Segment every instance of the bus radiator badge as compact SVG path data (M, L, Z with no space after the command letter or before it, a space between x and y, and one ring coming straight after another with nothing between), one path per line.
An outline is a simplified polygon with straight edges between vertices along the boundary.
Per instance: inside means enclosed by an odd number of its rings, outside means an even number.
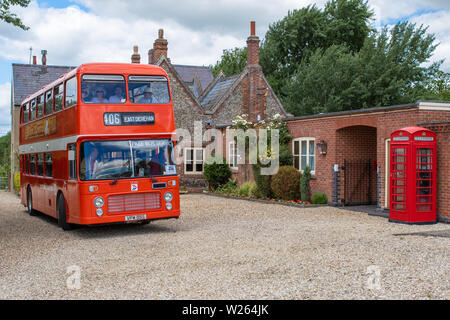
M138 191L138 184L131 184L131 191Z

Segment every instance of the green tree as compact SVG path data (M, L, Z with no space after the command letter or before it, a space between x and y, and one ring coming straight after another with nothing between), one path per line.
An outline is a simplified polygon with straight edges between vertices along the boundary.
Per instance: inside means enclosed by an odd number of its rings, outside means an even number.
M333 0L328 2L323 10L311 5L305 8L289 11L286 17L270 25L261 47L260 56L260 62L266 77L274 90L282 99L288 95L284 88L298 68L302 62L307 66L311 56L319 49L324 50L334 45L344 46L349 53L358 52L368 36L373 30L370 24L373 14L365 0Z
M4 176L3 177L7 176L8 172L10 172L10 167L11 167L10 163L11 141L11 132L8 132L7 134L1 137L0 138L0 176Z
M411 103L432 90L427 88L433 86L431 81L438 72L442 61L424 67L424 63L428 61L436 47L433 43L436 36L427 33L427 28L406 22L401 22L390 29L384 28L381 32L370 35L359 52L353 53L347 51L348 47L341 45L334 45L325 50L319 49L314 53L308 61L303 60L285 87L287 96L284 100L287 110L296 115L300 115L331 112L406 103Z
M229 50L224 50L220 60L213 66L211 68L214 78L221 70L226 76L230 76L242 72L246 65L247 55L247 47L243 48L236 48Z
M15 14L10 11L11 10L11 6L17 6L26 7L30 4L30 0L1 0L0 3L0 20L2 20L6 22L6 23L10 23L24 30L28 30L30 28L23 24L20 18Z

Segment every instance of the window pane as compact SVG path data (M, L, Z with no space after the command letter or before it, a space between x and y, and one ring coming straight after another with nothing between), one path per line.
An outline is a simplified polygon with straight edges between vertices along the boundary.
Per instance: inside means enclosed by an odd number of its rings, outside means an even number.
M43 176L44 166L43 155L44 154L41 153L37 154L37 175L39 176Z
M63 93L64 89L63 84L59 85L60 86L55 87L54 92L55 108L55 112L62 110L63 100Z
M309 143L309 153L310 155L314 155L315 153L315 143L314 143L315 141L314 140L310 140Z
M301 141L301 154L303 155L307 155L307 141Z
M186 152L185 156L187 161L192 161L193 159L193 149L189 148L186 148L185 151Z
M36 164L35 161L35 154L31 154L30 157L30 173L31 175L35 175Z
M196 155L195 160L198 161L203 161L203 150L199 149L196 150Z
M301 168L299 169L304 170L307 164L307 156L301 156Z
M186 163L186 172L193 172L193 164L191 163Z
M37 97L37 118L41 118L43 117L44 107L44 99L43 95L41 95Z
M203 170L203 164L201 163L197 163L196 166L196 172L202 172Z
M300 142L298 141L294 141L294 155L299 155Z
M30 103L30 121L36 120L35 119L36 115L36 101L34 98Z
M23 123L27 123L29 119L29 103L28 103L23 106Z
M69 179L76 180L77 178L77 173L76 158L77 160L76 151L76 144L72 144L70 145L69 146L69 157L68 155L69 161Z
M294 167L299 170L300 170L299 163L299 156L294 156Z
M52 154L50 153L46 153L45 156L45 176L50 177L52 177Z
M126 95L125 78L120 75L83 75L82 78L81 91L82 89L82 101L85 103L101 104L106 103L126 103Z
M46 99L45 104L45 115L48 115L52 113L53 105L53 93L52 91L48 91L46 94L45 99Z
M314 158L315 158L314 156L310 156L309 159L309 164L311 171L315 171L315 163Z
M65 108L69 108L77 103L77 78L73 77L66 82L66 89Z
M170 99L168 87L168 82L166 78L162 76L129 76L128 81L130 100L132 103L143 104L147 104L168 103Z

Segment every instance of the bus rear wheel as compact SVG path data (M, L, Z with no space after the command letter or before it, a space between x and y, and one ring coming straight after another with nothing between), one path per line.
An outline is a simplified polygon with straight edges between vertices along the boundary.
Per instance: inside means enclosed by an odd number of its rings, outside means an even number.
M27 213L31 216L35 216L37 215L37 211L33 209L33 204L31 188L29 186L27 189Z
M57 206L58 224L64 231L73 229L72 228L72 225L68 223L67 224L66 209L65 200L63 195L60 195L58 198Z

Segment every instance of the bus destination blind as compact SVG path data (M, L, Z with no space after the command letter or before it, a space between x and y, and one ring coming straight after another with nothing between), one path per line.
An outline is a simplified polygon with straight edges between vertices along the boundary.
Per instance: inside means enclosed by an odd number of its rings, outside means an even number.
M107 126L120 126L141 125L153 125L155 121L155 117L153 112L116 112L112 113L104 113L104 124Z

